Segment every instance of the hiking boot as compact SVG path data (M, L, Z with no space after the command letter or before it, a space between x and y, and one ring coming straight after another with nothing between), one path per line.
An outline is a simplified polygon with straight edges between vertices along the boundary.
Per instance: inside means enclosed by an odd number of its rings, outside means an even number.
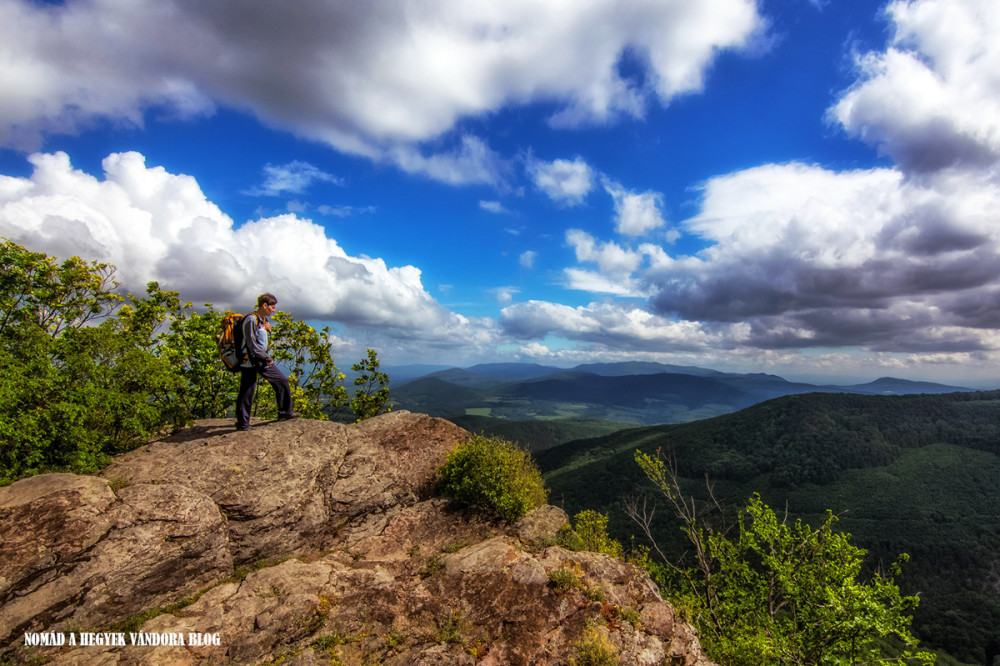
M251 429L251 425L244 425L236 424L236 430L239 431L247 431Z
M283 421L292 420L300 418L300 414L294 412L287 414L281 414L277 417L277 421Z

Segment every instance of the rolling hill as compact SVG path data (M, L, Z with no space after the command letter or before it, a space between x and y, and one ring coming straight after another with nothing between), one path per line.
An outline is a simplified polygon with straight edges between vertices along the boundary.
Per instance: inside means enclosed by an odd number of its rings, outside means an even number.
M840 515L839 528L853 535L852 542L869 551L871 567L888 566L901 552L911 555L898 581L906 594L920 593L921 603L915 614L914 629L925 643L969 663L984 663L986 644L997 637L1000 620L1000 391L929 395L880 396L843 393L814 393L773 399L734 413L698 422L627 429L596 438L571 442L535 454L551 492L550 499L572 514L588 507L610 515L616 535L626 543L639 530L629 523L621 508L622 498L651 489L634 460L636 448L652 453L659 449L676 457L686 494L703 495L706 476L725 505L737 508L758 491L769 505L818 526L829 509ZM683 545L678 527L662 507L656 529L664 544L678 555Z
M726 373L704 368L647 363L630 362L626 363L588 364L566 369L534 364L485 364L463 369L450 367L392 387L392 398L397 407L444 417L463 415L522 420L584 418L645 425L689 422L733 412L776 397L814 392L882 394L938 393L969 390L964 388L884 377L869 384L850 386L823 386L788 381L775 375Z

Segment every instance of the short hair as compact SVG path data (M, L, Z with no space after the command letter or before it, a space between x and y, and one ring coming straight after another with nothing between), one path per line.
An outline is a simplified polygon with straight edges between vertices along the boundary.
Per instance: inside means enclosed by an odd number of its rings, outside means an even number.
M272 305L276 305L277 301L276 297L270 293L265 293L258 296L257 301L257 308L264 304Z

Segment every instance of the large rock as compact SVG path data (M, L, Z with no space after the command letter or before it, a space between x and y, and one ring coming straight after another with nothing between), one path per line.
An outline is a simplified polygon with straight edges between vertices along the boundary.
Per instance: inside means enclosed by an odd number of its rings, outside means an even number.
M558 507L541 507L513 525L431 496L434 471L466 432L445 421L399 411L352 426L306 421L274 423L235 433L228 422L207 422L118 458L99 478L59 474L23 480L0 490L0 639L0 659L50 659L53 664L328 663L442 664L564 664L597 637L616 652L622 664L708 665L691 628L679 622L643 570L609 556L568 551L553 545L567 515ZM143 646L116 646L24 648L24 631L91 632L101 629L157 636L218 636L218 645ZM132 615L132 628L116 630L111 625Z
M402 411L390 413L352 426L305 419L260 425L247 432L235 432L230 421L200 421L194 428L123 455L102 472L101 477L139 483L179 483L211 497L228 520L232 557L237 564L328 548L339 529L348 524L430 496L433 474L458 442L468 437L468 433L447 421Z
M230 574L232 566L225 520L214 503L207 496L177 484L127 486L113 493L104 479L66 474L48 474L27 479L0 490L0 646L27 631L60 631L68 627L96 627L151 607L162 606Z
M623 666L664 664L708 666L692 630L674 619L673 609L662 600L648 577L639 568L603 554L567 551L557 547L527 552L515 537L498 536L450 553L381 562L356 560L342 550L307 562L297 558L249 574L240 582L218 585L186 608L148 620L140 631L163 635L218 634L220 646L142 647L138 646L65 649L52 655L54 665L112 664L265 663L277 661L293 665L332 663L358 664L379 663L394 666L453 664L500 666L565 664L585 647L588 632L601 632ZM555 585L553 572L568 572L576 578L572 585Z

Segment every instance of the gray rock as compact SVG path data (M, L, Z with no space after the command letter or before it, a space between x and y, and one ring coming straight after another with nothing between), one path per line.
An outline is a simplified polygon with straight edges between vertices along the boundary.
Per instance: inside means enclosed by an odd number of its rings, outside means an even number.
M426 664L565 664L595 625L625 665L668 663L708 666L693 629L678 620L643 570L612 557L551 546L567 515L556 507L540 507L513 525L431 496L434 473L451 449L469 434L449 422L400 411L350 426L304 420L268 424L237 434L228 422L207 422L122 456L97 478L46 474L0 489L0 642L10 646L0 659L48 659L54 664L216 664L281 662L306 666L332 661L410 666ZM217 635L219 645L116 646L25 648L20 645L23 631L95 631L139 611L169 605L170 612L151 613L135 632L160 636ZM232 577L233 566L254 563L247 573Z
M51 474L30 478L0 489L0 569L3 582L3 604L0 608L0 644L27 631L60 631L70 627L95 627L115 621L148 607L159 607L231 573L232 568L224 519L210 498L181 485L134 485L120 489L117 498L104 479L64 474Z
M196 427L125 454L100 473L105 479L120 478L137 483L179 483L210 496L228 520L232 557L239 564L331 547L339 529L350 522L431 496L433 474L457 442L469 436L465 431L446 421L403 411L389 413L352 426L304 419L259 425L246 432L236 432L229 421L200 421Z

